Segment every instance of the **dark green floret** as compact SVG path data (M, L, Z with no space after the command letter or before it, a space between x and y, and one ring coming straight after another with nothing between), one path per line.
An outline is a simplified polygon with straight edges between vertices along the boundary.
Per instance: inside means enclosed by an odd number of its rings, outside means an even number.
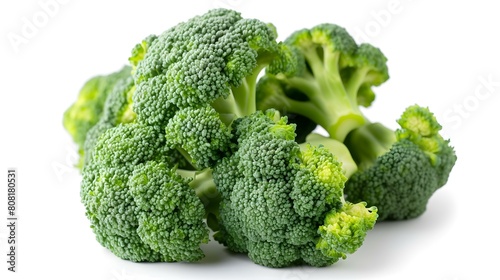
M380 220L397 220L413 218L419 216L426 210L427 202L435 191L446 184L450 173L457 159L454 149L450 145L448 140L443 139L439 133L441 127L432 113L426 108L414 105L407 108L398 121L401 128L395 131L389 129L378 123L368 124L352 132L345 141L346 145L352 153L354 159L360 168L359 172L354 174L347 183L346 188L347 199L352 202L365 201L371 205L376 205L379 209Z
M214 237L233 251L247 253L254 262L265 266L282 267L304 263L315 266L327 266L354 252L361 244L366 232L373 228L377 215L376 207L366 208L364 202L353 206L357 211L346 210L350 204L344 201L343 190L346 179L340 162L326 148L309 145L303 149L294 141L294 125L287 124L286 118L279 118L277 111L272 110L265 113L259 112L235 121L233 129L235 147L232 155L223 159L215 168L213 173L214 179L221 196L219 230ZM330 218L337 215L343 218ZM350 233L347 228L354 229Z

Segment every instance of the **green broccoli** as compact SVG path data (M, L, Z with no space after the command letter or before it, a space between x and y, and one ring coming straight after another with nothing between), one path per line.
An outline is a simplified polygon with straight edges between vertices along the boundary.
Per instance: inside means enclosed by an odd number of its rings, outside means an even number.
M190 186L190 179L184 179L178 174L166 147L163 133L160 129L135 123L117 125L105 131L99 138L94 149L93 158L84 165L81 192L82 201L86 208L87 216L98 241L116 255L124 259L135 261L196 261L204 256L199 244L208 242L208 229L203 220L205 216L204 206L196 194L194 187Z
M449 145L449 141L443 139L439 132L441 127L431 112L426 108L414 105L407 108L398 121L401 128L394 132L378 123L367 124L355 130L349 134L345 142L360 170L347 181L345 192L350 202L365 201L371 205L376 205L379 209L380 220L396 220L413 218L420 215L425 211L428 200L436 190L446 184L450 173L457 159L453 148Z
M224 158L213 170L214 181L221 196L220 210L220 229L214 237L233 251L247 253L254 262L271 267L281 267L304 263L315 266L324 266L329 265L354 252L361 246L367 231L373 227L377 217L376 207L365 208L365 202L354 205L345 201L343 197L343 189L346 178L339 162L326 148L308 145L301 151L300 147L295 141L295 126L287 124L286 118L278 118L276 111L270 110L265 113L257 112L247 117L238 119L233 123L234 149L231 156Z
M77 101L66 110L63 117L63 125L71 136L79 148L79 153L81 157L81 161L78 165L81 169L84 152L84 144L89 130L99 121L105 105L108 95L114 90L115 86L130 76L131 67L125 65L122 69L109 75L97 76L90 79L86 82L80 91Z
M167 145L176 148L191 161L197 169L212 167L226 152L230 129L228 126L233 119L255 112L255 89L258 74L278 53L275 29L259 20L242 18L240 14L232 10L217 9L193 18L166 31L150 43L145 54L141 54L142 47L136 47L135 51L143 59L137 62L134 77L137 89L133 96L134 110L138 116L137 122L145 124L165 127L167 134Z
M267 75L259 81L257 95L258 109L276 108L285 113L293 113L305 116L325 129L332 139L343 141L350 131L365 124L366 120L360 110L360 106L369 106L375 97L370 87L379 85L389 78L388 70L386 64L387 59L380 50L368 44L357 45L349 34L341 27L331 24L322 24L309 29L304 29L296 32L286 39L280 49L282 54L266 70Z
M98 241L120 258L136 261L195 261L204 257L199 245L208 241L208 225L217 229L218 203L220 199L211 175L211 169L231 148L231 122L238 117L255 111L255 88L258 73L277 55L276 33L272 27L257 20L243 19L238 12L220 9L212 11L179 24L158 36L149 36L134 48L130 59L132 76L120 82L107 98L101 118L87 134L81 191L82 201Z
M180 23L159 35L150 35L134 47L127 66L115 74L89 81L78 100L64 115L64 124L80 148L82 173L81 198L97 241L120 258L138 262L177 261L199 261L204 255L199 245L208 242L210 229L214 231L214 238L234 252L246 253L256 263L271 267L282 267L299 264L326 266L345 258L359 248L377 220L410 218L420 215L433 191L445 184L456 159L453 148L439 134L440 126L428 110L417 106L409 107L399 121L401 128L395 132L369 120L361 113L360 106L370 107L375 97L371 87L380 85L389 78L385 56L376 48L367 44L357 45L344 29L330 23L296 32L284 42L278 42L275 27L255 19L245 19L237 12L225 9L215 9ZM330 134L324 137L312 132L318 124ZM263 68L267 73L259 79Z

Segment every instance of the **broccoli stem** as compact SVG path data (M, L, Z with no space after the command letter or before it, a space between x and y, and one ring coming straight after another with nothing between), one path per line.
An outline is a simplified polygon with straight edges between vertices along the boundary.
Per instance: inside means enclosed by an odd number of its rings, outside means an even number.
M291 87L297 89L303 93L308 97L309 101L294 103L290 102L289 111L295 113L301 114L311 119L323 127L329 134L332 139L343 141L349 132L363 125L366 121L357 103L355 85L360 86L363 75L362 70L358 75L360 76L353 80L350 91L347 91L340 76L338 67L340 56L339 52L333 52L326 49L322 49L322 58L315 47L303 50L304 56L313 74L299 77L286 78L283 74L278 74L276 77L284 81ZM306 103L311 102L315 109L311 110L307 110L302 106L298 106L298 103Z
M268 56L264 56L257 61L257 66L253 69L252 73L244 78L239 86L231 88L230 94L225 98L219 98L210 105L220 114L222 123L229 124L236 118L244 117L256 112L256 87L259 75L264 68L269 64L270 60Z
M218 217L218 207L221 199L215 184L213 180L212 174L212 170L208 168L201 171L194 171L181 169L177 169L176 172L184 178L192 179L189 184L190 187L195 190L196 195L198 196L203 204L208 215L212 214Z
M236 102L232 91L226 98L219 98L214 101L211 105L219 114L221 117L222 122L227 125L229 124L236 118L243 115L243 113L240 109Z
M360 170L366 170L374 164L377 158L387 153L396 141L396 136L395 132L379 123L370 123L357 129L348 135L344 143L350 150L353 158L357 164Z
M364 82L369 71L369 67L362 67L364 68L359 68L354 71L349 79L345 84L345 86L347 94L351 100L355 100L357 104L357 94L363 82Z

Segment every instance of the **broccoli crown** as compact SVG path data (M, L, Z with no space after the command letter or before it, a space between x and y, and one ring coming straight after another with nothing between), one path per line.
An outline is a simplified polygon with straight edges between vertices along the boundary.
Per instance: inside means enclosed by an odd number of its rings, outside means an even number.
M277 52L276 32L266 24L254 19L244 19L236 11L221 9L215 9L177 25L158 36L147 48L142 60L138 64L134 75L138 90L134 96L134 110L138 115L138 121L149 125L164 124L180 109L188 107L198 107L210 104L219 98L227 98L233 90L241 86L246 78L257 74L271 59L273 53ZM247 105L253 101L245 100L241 106Z
M333 24L321 24L310 29L304 29L297 31L284 41L285 47L280 47L279 56L269 66L266 70L266 76L257 86L257 108L262 109L275 108L286 114L291 113L303 115L322 127L329 133L331 138L343 141L349 132L366 123L366 119L360 110L359 106L370 106L375 97L371 87L380 85L389 78L388 70L386 65L387 59L379 49L367 44L362 44L358 46L344 28Z
M116 85L130 76L131 67L125 65L122 69L109 75L97 76L90 79L86 82L80 91L77 101L66 110L63 117L63 124L66 129L73 138L74 142L79 146L81 154L82 152L84 143L88 132L99 120L103 111L107 97L114 89Z
M425 211L427 203L434 192L445 184L457 158L453 148L439 133L441 127L432 113L426 108L415 105L407 108L398 121L401 127L395 132L388 129L379 124L371 124L360 128L349 135L346 144L353 153L353 157L357 161L360 171L354 174L347 182L345 191L348 200L353 202L364 201L372 205L376 205L379 210L379 220L397 220L413 218L419 216Z
M133 111L137 116L137 122L146 125L166 128L167 146L176 149L188 159L194 167L200 170L214 165L226 152L231 130L227 127L235 117L246 115L255 112L255 88L258 73L279 53L274 27L255 19L245 19L235 11L223 9L215 9L177 25L157 36L149 36L134 48L130 60L134 67L134 78L136 89L132 97Z
M294 125L286 124L286 118L278 118L276 111L271 110L264 112L257 112L247 117L237 119L233 126L234 150L230 157L226 157L214 168L213 177L221 197L219 223L220 229L214 237L233 251L247 253L252 260L259 264L272 267L283 267L303 262L316 266L323 266L331 264L353 252L360 243L344 244L354 239L345 238L330 242L334 238L331 234L338 231L331 219L327 220L328 215L340 212L345 203L343 199L343 189L346 178L337 159L323 147L308 146L302 153L294 138ZM349 223L351 227L361 228L354 225L366 219L362 217L358 220L345 220L344 229ZM369 208L369 218L375 220L377 215L375 208ZM325 226L325 239L320 239L320 226ZM365 225L364 232L372 228ZM349 252L343 248L354 249ZM317 240L323 240L321 244Z
M107 130L99 137L94 149L93 158L84 166L81 190L82 201L86 208L87 216L98 241L116 255L124 259L135 261L195 261L204 257L198 245L208 242L208 230L203 220L205 213L203 204L189 185L189 180L181 178L171 164L172 160L168 158L169 153L162 131L154 127L133 123L121 124Z

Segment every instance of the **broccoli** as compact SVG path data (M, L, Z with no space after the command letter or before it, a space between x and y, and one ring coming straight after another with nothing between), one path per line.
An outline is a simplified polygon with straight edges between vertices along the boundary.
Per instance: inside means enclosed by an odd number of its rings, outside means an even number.
M255 91L258 73L271 62L272 58L278 55L278 45L276 41L276 33L273 27L255 19L243 19L239 13L229 10L217 9L200 16L195 17L168 30L152 41L143 55L140 50L144 47L135 47L135 53L141 54L142 58L137 64L134 75L137 90L133 96L134 110L137 114L137 121L148 125L165 127L167 134L167 145L178 150L189 159L196 168L201 170L212 166L226 153L230 129L228 125L236 118L250 114L256 110Z
M85 145L85 159L82 172L81 198L97 240L105 247L121 258L136 261L196 261L204 257L199 245L208 241L208 225L217 229L218 203L220 199L211 175L211 170L230 149L231 130L230 126L233 120L255 111L255 89L258 74L278 53L275 30L271 26L254 19L243 19L238 12L220 9L212 11L179 24L158 36L151 35L134 47L130 59L129 76L120 82L107 97L100 119L87 134Z
M87 216L98 241L116 255L124 259L135 261L196 261L204 256L199 244L208 242L208 228L204 222L205 212L202 202L195 193L195 186L190 186L191 179L186 179L176 173L176 168L169 156L169 151L166 147L163 132L158 128L131 123L116 126L105 131L99 138L94 149L93 158L84 165L81 192L82 201L86 208Z
M354 205L344 201L342 191L346 178L339 161L326 148L301 147L295 141L295 126L286 124L286 118L278 119L276 111L270 111L265 115L256 109L256 87L259 73L275 59L285 54L281 45L276 42L276 32L272 26L253 19L244 19L236 11L218 9L193 18L166 31L158 36L150 35L132 50L130 77L121 81L108 96L100 119L86 135L81 196L98 241L119 257L134 261L196 261L204 256L199 246L208 241L208 226L217 232L217 239L234 251L243 252L229 240L242 239L241 244L255 262L269 266L286 266L302 262L318 266L328 265L353 252L360 246L367 231L372 228L377 216L375 208L366 208L364 202ZM240 156L247 156L240 169L230 171L234 178L260 189L270 182L268 194L262 193L263 197L277 195L276 200L254 208L262 211L272 206L281 213L280 223L273 225L274 219L269 215L253 222L268 225L266 230L271 236L264 236L258 241L251 238L263 227L253 229L238 237L230 230L244 225L239 220L253 218L241 211L219 206L226 205L229 185L221 180L221 170L232 169L227 163ZM268 146L265 156L256 161L250 158L262 148ZM277 246L282 254L282 259L275 259L271 250ZM247 205L259 202L248 200Z
M309 29L299 30L286 39L280 48L281 54L266 70L267 75L259 81L257 95L258 108L262 110L270 108L275 108L285 113L294 113L304 116L323 127L329 134L332 139L343 141L349 132L361 126L366 123L366 119L360 110L360 106L369 106L375 97L370 87L379 85L389 78L388 70L386 64L387 59L379 49L367 44L357 45L345 29L333 24L322 24Z
M237 119L233 124L233 151L229 157L225 157L213 170L214 181L221 196L220 208L220 229L214 237L233 251L247 253L254 262L271 267L281 267L304 263L314 266L325 266L334 263L348 254L355 252L362 243L367 231L373 228L377 215L376 207L366 208L364 202L352 204L344 200L343 189L346 178L339 162L326 148L308 145L302 149L295 141L295 126L288 124L286 118L278 118L276 111L270 110L265 113L259 111L247 117Z
M425 211L427 203L434 192L446 183L457 158L453 148L449 144L439 133L441 127L432 113L426 108L415 105L407 108L398 121L400 129L393 131L378 123L367 124L355 130L349 134L345 142L360 170L347 181L345 192L350 202L365 201L371 205L378 205L380 220L396 220L413 218L419 216Z
M378 123L373 123L361 113L360 107L370 107L376 96L371 87L379 85L389 79L387 59L379 49L368 44L356 45L345 29L333 24L322 24L315 27L298 31L291 35L280 48L282 54L266 70L266 74L259 82L257 88L257 100L259 109L275 108L286 114L298 115L299 124L300 142L305 137L305 141L317 145L324 145L342 161L348 177L345 192L349 201L354 202L364 201L378 207L379 221L386 219L396 220L413 218L424 212L428 201L434 191L445 184L456 160L456 156L452 147L439 134L440 126L429 110L418 106L409 107L398 121L402 128L395 132ZM323 127L330 136L324 137L310 132L314 124Z
M428 110L417 106L409 107L399 120L402 129L391 131L380 124L371 122L362 114L360 106L370 107L375 97L371 87L380 85L389 78L385 57L379 49L367 44L357 45L344 29L332 24L323 24L296 32L283 42L277 42L277 34L273 25L242 17L237 11L216 9L180 23L158 35L150 35L134 47L127 66L117 73L89 80L77 101L64 115L64 125L79 146L81 157L81 199L97 241L120 258L137 262L180 261L195 262L205 256L199 245L208 242L210 230L214 231L214 238L232 251L247 254L255 263L270 267L282 267L300 264L327 266L347 257L358 249L377 220L412 218L422 213L429 198L436 189L445 184L456 160L453 148L439 134L440 126ZM325 128L329 135L323 136L313 132L317 124Z
M77 101L66 110L63 117L63 125L71 136L76 144L78 145L80 157L80 162L77 166L81 168L83 164L82 162L84 154L84 144L89 130L100 120L108 95L114 90L115 86L130 77L131 68L129 66L125 66L120 70L108 75L97 76L90 79L86 82L80 91Z

